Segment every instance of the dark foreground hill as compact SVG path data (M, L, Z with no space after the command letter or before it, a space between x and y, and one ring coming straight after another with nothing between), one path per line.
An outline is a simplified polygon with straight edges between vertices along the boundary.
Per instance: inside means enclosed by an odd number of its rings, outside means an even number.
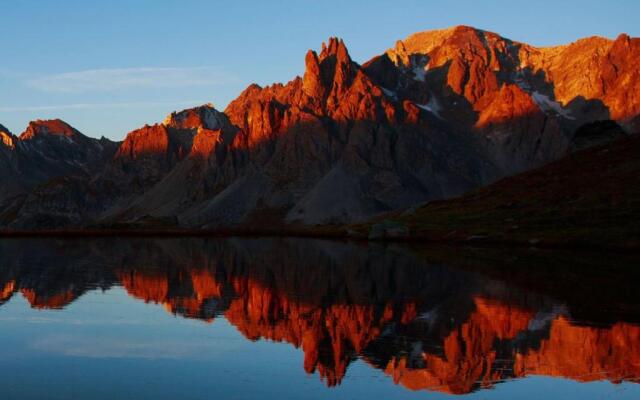
M458 198L433 202L398 213L357 228L361 232L367 231L372 238L396 236L405 238L447 241L521 243L542 246L572 246L620 248L640 248L640 135L631 135L606 144L578 151L543 167L507 178Z

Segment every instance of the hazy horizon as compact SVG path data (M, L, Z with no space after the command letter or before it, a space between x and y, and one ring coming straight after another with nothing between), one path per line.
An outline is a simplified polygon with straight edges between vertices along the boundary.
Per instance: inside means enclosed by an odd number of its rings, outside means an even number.
M52 1L38 2L37 8L30 2L4 5L5 20L0 31L8 39L4 45L5 58L0 69L0 80L4 88L0 102L0 122L16 134L22 132L31 119L61 118L91 137L105 136L115 140L122 140L127 132L148 123L159 122L172 111L210 102L221 110L250 83L267 84L287 81L304 72L304 54L308 48L317 49L330 35L343 38L354 60L363 63L413 33L459 25L468 25L498 33L508 38L538 46L566 44L582 37L597 35L612 38L623 32L639 37L640 31L633 18L640 10L640 3L624 0L613 5L600 2L537 2L511 1L508 7L496 0L492 6L464 0L452 11L450 2L401 1L390 6L380 1L340 3L331 1L321 3L284 1L264 3L250 1L221 6L203 1L164 3L145 0L132 4L122 1L99 4L69 1L62 4Z

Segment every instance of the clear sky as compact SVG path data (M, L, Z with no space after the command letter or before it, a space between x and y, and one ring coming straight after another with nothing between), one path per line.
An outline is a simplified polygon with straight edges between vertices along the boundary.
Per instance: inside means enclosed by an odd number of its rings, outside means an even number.
M567 43L584 36L598 35L614 38L621 32L640 37L640 0L581 1L565 0L542 1L412 0L304 0L216 1L120 0L98 1L74 0L2 1L0 28L0 122L17 134L23 131L29 120L40 118L62 118L89 136L122 139L127 132L145 124L160 121L171 111L209 102L221 110L249 83L267 84L288 80L303 73L305 51L310 48L317 49L330 35L344 38L354 60L361 63L393 46L395 41L415 32L464 24L496 32L506 37L540 46Z

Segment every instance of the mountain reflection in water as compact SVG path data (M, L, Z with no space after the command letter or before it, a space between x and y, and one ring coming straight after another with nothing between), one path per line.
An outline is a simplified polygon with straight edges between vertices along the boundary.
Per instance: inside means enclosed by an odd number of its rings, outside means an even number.
M349 385L345 375L350 364L359 358L407 389L462 394L490 387L508 379L538 375L563 377L578 381L638 382L640 375L640 295L636 288L639 276L633 257L585 255L527 250L511 251L433 248L428 250L397 246L361 245L306 239L236 239L218 240L183 238L179 239L9 240L0 241L0 305L20 294L36 309L63 309L88 291L122 286L131 297L162 306L170 313L211 323L223 315L246 339L285 342L304 352L303 369L309 373L317 373L327 386Z

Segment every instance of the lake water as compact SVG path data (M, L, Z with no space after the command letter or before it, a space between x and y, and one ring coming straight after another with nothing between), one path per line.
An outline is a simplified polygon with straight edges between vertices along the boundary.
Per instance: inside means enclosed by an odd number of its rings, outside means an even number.
M611 254L578 254L527 249L508 250L355 244L307 239L245 238L217 239L6 239L0 240L0 389L5 399L259 399L415 399L419 398L526 399L639 399L640 395L640 277L637 257Z

